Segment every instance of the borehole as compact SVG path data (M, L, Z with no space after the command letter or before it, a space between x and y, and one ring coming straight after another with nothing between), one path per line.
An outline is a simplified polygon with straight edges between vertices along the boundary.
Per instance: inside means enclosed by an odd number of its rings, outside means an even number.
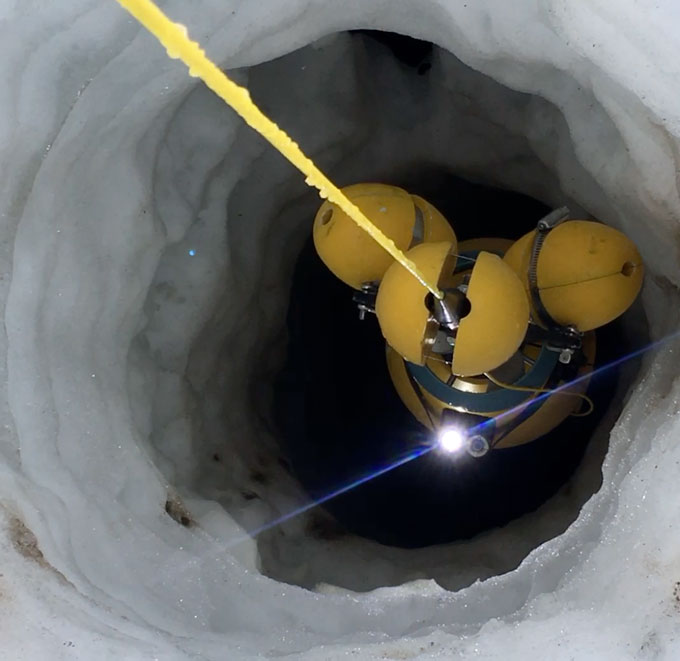
M324 583L360 590L401 583L414 577L433 578L450 590L513 568L536 546L566 529L598 486L608 431L623 393L619 390L608 410L616 374L611 370L594 385L598 415L566 424L554 438L446 468L427 456L280 524L269 524L354 479L416 441L420 432L385 379L384 346L375 324L359 321L348 290L319 265L308 238L319 201L292 169L247 129L235 131L228 148L243 155L240 171L194 128L197 115L203 125L220 126L225 110L200 86L190 94L171 122L156 173L160 217L172 223L177 209L202 190L200 221L164 257L147 301L149 325L137 347L163 367L152 440L158 462L175 486L218 501L245 530L263 529L256 540L262 571L270 577L311 588ZM444 50L426 46L430 69L422 74L400 56L417 42L399 36L389 47L368 33L338 35L245 71L252 97L299 141L340 185L367 180L398 184L434 203L454 225L460 239L484 236L519 237L549 208L568 203L581 218L589 214L564 193L523 132L525 108L545 102L503 87L468 68ZM644 341L644 332L627 330L644 324L639 308L623 322L602 331L599 361L624 354L634 338ZM203 184L190 183L173 153L186 148L187 135L194 135L190 153L207 153ZM189 321L191 343L185 373L173 374L184 339L167 330L178 313ZM587 463L562 490L570 495L552 513L550 501L530 518L516 518L541 506L573 473L593 434ZM193 411L190 444L179 442L185 430L169 405L173 400L180 409ZM521 541L508 553L495 538L514 533L501 527L513 520ZM343 62L335 71L335 85L344 90L328 99L326 62ZM454 558L473 557L475 548L486 549L485 565ZM325 99L314 110L314 123L304 114L310 99ZM354 555L364 557L363 571L357 574ZM465 539L464 545L425 548ZM225 227L219 201L226 203L227 219ZM181 260L191 250L191 268Z
M263 655L302 658L419 656L435 642L434 655L532 658L538 639L587 656L594 649L672 653L674 505L678 394L669 336L677 332L677 130L671 53L650 13L555 2L550 10L518 1L506 14L499 4L424 2L394 3L398 11L376 12L374 3L308 3L300 15L295 3L279 3L256 18L257 3L242 3L227 17L222 3L205 3L179 18L229 68L266 60L327 33L331 37L239 74L260 101L340 185L375 179L412 186L438 172L489 185L487 196L514 190L554 208L566 202L578 216L587 210L636 239L649 269L644 301L654 334L647 375L622 374L616 396L575 477L538 511L467 541L420 549L388 547L350 533L320 507L270 527L253 542L244 532L267 526L310 502L286 463L272 415L272 383L286 360L286 318L293 272L319 203L298 176L132 23L108 3L67 3L27 16L30 3L16 3L5 66L8 155L3 212L4 254L14 245L12 282L5 320L9 403L1 443L3 508L14 504L46 560L73 583L57 590L39 566L29 576L18 564L16 599L6 600L11 570L2 574L3 603L9 608L9 653L18 658L35 639L52 659L56 631L78 627L76 654L156 657L255 658ZM426 35L509 86L537 94L516 93L462 64L444 50L430 47L426 63L400 62L381 44L333 31L363 24ZM634 313L611 338L613 347L645 347L644 315ZM601 491L576 513L598 486L609 426L628 387L635 386L610 442ZM363 591L430 577L453 593L423 581L366 594L347 594L322 582ZM163 509L176 494L192 525Z

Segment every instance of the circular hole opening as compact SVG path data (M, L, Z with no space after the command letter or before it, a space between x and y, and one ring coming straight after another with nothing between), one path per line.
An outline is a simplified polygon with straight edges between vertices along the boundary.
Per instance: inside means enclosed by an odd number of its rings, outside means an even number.
M621 271L621 274L626 277L632 276L635 270L636 266L633 262L628 261L623 264Z
M442 303L446 305L452 315L456 319L461 320L470 314L472 307L471 302L464 293L456 289L444 291L444 298ZM425 297L424 302L428 311L436 316L436 311L437 301L432 293L428 292Z
M320 220L321 225L324 226L328 224L331 220L333 216L333 209L329 208L323 214Z

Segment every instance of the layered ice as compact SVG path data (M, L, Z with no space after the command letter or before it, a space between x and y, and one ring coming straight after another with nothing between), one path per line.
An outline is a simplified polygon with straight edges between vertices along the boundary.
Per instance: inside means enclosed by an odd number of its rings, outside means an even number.
M232 659L290 655L294 658L536 658L676 658L680 607L680 552L676 485L679 387L677 381L680 111L676 101L680 49L675 38L680 12L672 2L530 2L355 1L163 3L164 8L250 89L255 97L341 185L368 177L407 176L415 166L439 163L464 176L532 195L553 206L566 202L622 229L638 243L649 271L642 299L654 346L627 390L602 469L602 486L576 516L567 493L531 518L472 543L411 554L353 540L340 547L307 538L305 516L252 541L242 535L305 502L305 495L281 465L269 414L272 378L285 351L284 319L292 266L317 203L296 172L163 52L114 2L73 1L52 7L7 2L4 8L0 138L3 194L0 291L5 305L0 386L0 494L2 505L0 624L5 658ZM432 41L439 46L430 76L440 83L405 86L400 66L344 32L355 27L388 30ZM595 490L597 466L576 487Z

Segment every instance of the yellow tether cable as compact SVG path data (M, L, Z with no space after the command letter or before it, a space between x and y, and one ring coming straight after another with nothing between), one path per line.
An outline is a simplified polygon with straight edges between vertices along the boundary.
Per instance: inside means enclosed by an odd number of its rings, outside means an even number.
M170 57L181 59L188 68L191 76L198 77L261 135L306 176L305 183L318 189L321 197L337 205L363 230L371 237L436 297L442 300L443 294L435 284L430 283L413 262L377 227L330 181L302 151L298 145L254 104L247 89L233 82L208 58L198 44L189 39L185 26L172 21L150 0L116 0L162 43Z
M498 380L487 371L484 375L494 384L504 389L536 393L557 394L568 395L578 397L585 401L589 407L586 411L570 413L574 417L584 417L591 414L594 410L595 406L593 400L588 396L582 393L571 392L566 390L539 388L520 386L504 383Z

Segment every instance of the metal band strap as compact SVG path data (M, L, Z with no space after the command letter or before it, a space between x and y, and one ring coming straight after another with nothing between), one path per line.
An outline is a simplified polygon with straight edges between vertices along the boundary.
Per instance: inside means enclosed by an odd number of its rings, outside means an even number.
M436 427L432 412L424 396L420 386L412 374L408 369L408 365L407 361L404 361L406 368L407 366L406 372L410 385L424 410L427 417L433 428Z
M550 329L556 328L560 326L551 316L546 309L542 302L537 282L537 265L541 249L546 238L550 231L565 220L570 214L568 207L562 207L555 210L540 220L537 225L537 229L534 237L528 272L528 279L529 289L532 305L541 323L545 326Z
M423 389L439 400L453 407L461 408L466 411L478 413L490 413L510 409L520 405L534 396L533 392L504 389L499 389L484 393L472 393L459 390L448 385L432 372L427 365L421 366L405 361L407 371ZM550 350L544 346L531 369L513 384L518 387L537 388L543 387L558 363L558 353Z
M425 227L425 223L422 211L415 205L415 215L414 226L412 232L412 238L408 249L410 249L422 243L424 239Z

